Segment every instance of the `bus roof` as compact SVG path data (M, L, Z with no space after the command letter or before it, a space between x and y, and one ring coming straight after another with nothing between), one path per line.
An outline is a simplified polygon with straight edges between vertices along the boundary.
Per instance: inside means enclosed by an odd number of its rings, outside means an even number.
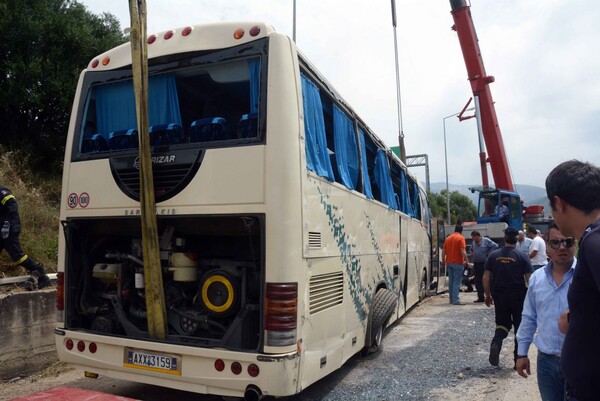
M232 47L266 37L275 31L272 26L263 22L248 21L250 22L231 22L196 25L190 25L149 35L147 39L148 47L148 59L172 54ZM103 53L92 59L87 66L88 71L103 71L117 69L131 64L131 43L127 42Z

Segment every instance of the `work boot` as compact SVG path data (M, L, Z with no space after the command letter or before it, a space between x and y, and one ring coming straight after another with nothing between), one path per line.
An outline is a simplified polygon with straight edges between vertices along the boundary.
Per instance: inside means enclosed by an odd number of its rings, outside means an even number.
M499 364L499 359L501 348L501 344L497 343L496 341L492 341L490 348L489 361L492 366L498 366Z
M36 263L30 273L36 279L37 285L37 289L41 289L53 285L50 279L45 272L44 266L40 263Z

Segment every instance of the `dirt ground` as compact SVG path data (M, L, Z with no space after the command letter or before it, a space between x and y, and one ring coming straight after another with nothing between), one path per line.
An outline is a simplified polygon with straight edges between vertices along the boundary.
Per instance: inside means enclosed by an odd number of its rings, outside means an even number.
M449 305L447 294L432 296L410 311L406 317L386 331L383 352L373 358L352 357L342 368L296 395L281 399L288 401L421 400L466 401L540 401L535 372L536 349L532 346L529 354L532 364L532 376L526 379L519 376L512 368L512 333L505 343L501 354L500 367L491 367L488 362L489 343L494 326L493 321L494 311L480 304L474 304L475 296L471 293L461 293L461 300L467 305L463 306ZM161 401L175 399L179 401L210 401L223 399L219 397L200 395L103 377L95 380L83 378L82 373L57 362L45 371L30 377L14 379L7 383L0 383L0 400L8 400L60 386L98 391L148 401Z

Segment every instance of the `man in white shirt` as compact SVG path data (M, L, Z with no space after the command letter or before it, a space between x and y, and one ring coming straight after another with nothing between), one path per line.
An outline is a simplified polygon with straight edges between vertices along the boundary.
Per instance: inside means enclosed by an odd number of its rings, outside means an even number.
M516 245L516 249L523 252L528 255L529 255L529 249L532 241L531 239L526 237L524 231L520 230L518 232L518 240Z
M532 240L529 250L529 256L534 271L546 265L547 263L546 245L544 241L537 233L537 229L532 225L528 225L527 229L527 233L528 237Z

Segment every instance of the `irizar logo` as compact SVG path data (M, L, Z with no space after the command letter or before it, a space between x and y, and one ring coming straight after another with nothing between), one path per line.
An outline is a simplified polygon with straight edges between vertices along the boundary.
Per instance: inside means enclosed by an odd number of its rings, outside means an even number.
M162 155L160 156L151 156L152 164L166 164L175 163L176 159L176 155ZM135 160L133 164L133 167L138 170L139 170L140 161L139 160L139 155Z

